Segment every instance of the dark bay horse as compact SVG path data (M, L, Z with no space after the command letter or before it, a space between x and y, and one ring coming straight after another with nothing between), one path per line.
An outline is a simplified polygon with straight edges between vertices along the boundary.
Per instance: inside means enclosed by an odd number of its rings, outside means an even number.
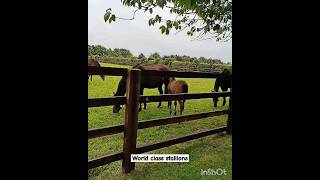
M153 76L143 76L142 74L141 79L140 95L143 95L144 88L152 89L157 88L158 88L160 94L164 94L163 93L162 85L165 84L165 94L169 93L167 88L169 83L169 77ZM145 70L165 71L170 71L170 68L167 66L159 64L147 65L143 65L139 64L131 68L137 68L141 70L142 72ZM126 76L123 76L120 81L118 85L116 93L114 93L114 96L124 96L126 92ZM113 107L113 111L114 113L118 113L121 109L120 105L114 105ZM146 103L144 103L144 109L146 109ZM161 102L160 101L158 107L162 106L161 105ZM140 105L139 111L141 111L141 102Z
M230 70L224 69L220 76L216 79L213 92L218 92L219 88L220 86L223 92L227 91L230 87L231 89L232 81L232 74ZM214 107L217 107L218 97L215 97L214 99L213 97ZM224 97L222 98L224 98L223 102L223 106L225 106L226 102L226 98Z
M91 59L89 60L88 61L88 66L101 67L100 63L98 61ZM88 75L88 80L90 78L92 82L92 76L89 72ZM104 81L105 79L105 75L100 75L100 76Z

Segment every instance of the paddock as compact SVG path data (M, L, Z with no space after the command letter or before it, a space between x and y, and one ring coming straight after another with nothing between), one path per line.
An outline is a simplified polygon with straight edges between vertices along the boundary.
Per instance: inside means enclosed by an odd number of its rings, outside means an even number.
M135 153L142 153L151 151L157 149L166 147L207 136L221 132L226 132L231 133L231 126L232 122L231 111L232 109L230 101L228 110L215 111L165 118L155 119L138 123L138 113L137 109L139 102L153 102L186 99L196 99L209 98L211 99L216 96L221 97L231 96L231 92L205 93L193 93L173 95L162 95L140 96L138 92L138 86L141 75L158 76L171 76L185 78L215 78L220 74L212 73L186 72L177 72L173 71L164 73L160 72L148 71L142 73L138 70L135 69L129 70L122 68L115 68L101 67L103 68L88 67L90 73L96 75L103 74L113 76L119 76L128 75L127 84L127 92L126 96L88 99L88 107L92 108L104 106L111 106L117 103L126 105L124 124L115 126L91 129L88 132L88 137L89 139L121 133L124 133L123 144L123 151L109 155L89 160L88 165L89 170L115 161L122 160L122 167L123 172L128 173L135 169L135 164L130 162L130 154ZM137 130L184 122L200 120L204 118L216 116L220 116L223 115L228 115L228 120L226 125L202 132L157 143L140 147L136 147L137 143Z

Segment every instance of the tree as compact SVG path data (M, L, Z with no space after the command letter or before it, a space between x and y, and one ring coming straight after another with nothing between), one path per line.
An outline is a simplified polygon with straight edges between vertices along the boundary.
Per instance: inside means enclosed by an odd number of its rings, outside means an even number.
M132 57L133 56L131 52L129 50L125 49L122 49L121 47L120 52L120 56L125 58L130 57Z
M140 53L138 57L138 59L146 58L144 57L146 56L142 53Z
M113 52L111 48L108 48L106 51L106 56L108 57L112 57L113 56Z
M156 52L152 54L148 57L155 59L161 58L160 54Z
M113 57L121 57L126 58L131 57L133 56L131 52L129 50L121 48L119 49L120 48L115 48L113 52Z
M149 26L153 26L158 22L161 26L159 28L162 34L168 35L173 28L179 32L185 30L188 36L197 36L194 38L199 40L215 38L217 41L222 40L229 41L232 37L232 0L121 0L124 6L127 6L136 8L132 18L123 18L111 13L112 11L110 8L106 10L104 17L105 22L111 23L117 19L132 20L135 18L135 14L139 9L152 14L154 8L158 7L169 10L169 12L176 15L176 19L164 19L158 13L148 21Z
M113 57L120 57L120 49L119 48L115 48L113 51Z
M88 53L89 55L98 56L103 56L107 54L107 49L104 47L100 45L88 45Z

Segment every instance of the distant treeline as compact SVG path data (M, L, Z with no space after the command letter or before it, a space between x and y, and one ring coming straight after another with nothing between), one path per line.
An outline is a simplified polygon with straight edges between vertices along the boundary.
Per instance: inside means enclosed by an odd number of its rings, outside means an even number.
M113 49L110 48L108 49L100 45L88 45L88 59L95 59L101 62L108 63L126 65L134 65L138 63L149 64L164 64L169 66L173 69L181 71L198 71L207 72L220 71L224 69L231 69L232 67L231 63L224 64L221 60L217 59L207 58L202 57L198 58L184 55L182 56L177 55L163 56L156 52L147 57L142 53L137 57L133 56L133 55L129 50L125 49L121 49L117 48Z

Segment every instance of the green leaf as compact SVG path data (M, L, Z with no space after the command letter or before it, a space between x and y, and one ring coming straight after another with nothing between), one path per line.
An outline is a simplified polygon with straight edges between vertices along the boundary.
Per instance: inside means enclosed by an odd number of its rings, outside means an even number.
M130 6L134 6L135 5L135 1L133 0L132 0L130 4L132 5Z
M166 23L168 28L172 28L172 21L170 20L169 19Z
M165 31L166 29L166 28L164 25L160 26L159 30L160 28L161 30L162 35Z
M104 21L107 22L111 14L111 12L107 11L104 16Z
M149 9L150 14L154 13L153 12L152 8Z
M115 21L115 15L112 15L111 17L112 21Z
M150 26L155 24L155 20L152 18L151 19L150 18L148 22L149 26Z
M158 15L155 16L155 21L158 21L160 24L161 20L161 17Z
M196 29L194 25L191 29L191 32L195 32Z
M216 24L213 28L214 31L218 30L219 28L220 30L220 25L218 24Z
M109 19L109 23L112 23L110 22L115 21L115 15L112 15Z
M170 24L172 24L172 21L171 20L167 20L166 23L168 27Z
M167 36L169 33L169 29L167 27L165 31L166 33Z
M173 26L174 26L177 31L179 27L179 23L176 21L174 21Z

